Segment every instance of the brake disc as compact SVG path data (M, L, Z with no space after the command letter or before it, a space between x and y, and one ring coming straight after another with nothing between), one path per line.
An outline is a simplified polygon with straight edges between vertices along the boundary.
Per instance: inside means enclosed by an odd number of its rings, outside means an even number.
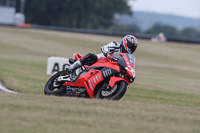
M106 97L113 94L116 90L117 88L117 84L115 84L114 87L109 90L102 90L101 95Z

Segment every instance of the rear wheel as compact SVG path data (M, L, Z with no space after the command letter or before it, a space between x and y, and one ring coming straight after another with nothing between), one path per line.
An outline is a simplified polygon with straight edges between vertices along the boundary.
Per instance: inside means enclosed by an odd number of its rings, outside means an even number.
M120 81L116 83L113 87L114 88L106 89L106 87L104 85L101 87L99 89L96 93L95 98L100 99L115 100L120 100L123 96L125 93L127 89L127 83L123 81Z
M65 94L65 90L66 90L64 86L62 84L66 82L68 77L69 77L68 72L66 71L62 71L60 72L59 72L52 76L47 82L44 88L44 94L47 95L56 95L60 96Z

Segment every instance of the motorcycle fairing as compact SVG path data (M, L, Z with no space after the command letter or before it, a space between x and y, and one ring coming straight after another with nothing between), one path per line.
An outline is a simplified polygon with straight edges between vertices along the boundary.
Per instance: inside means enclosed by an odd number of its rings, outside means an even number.
M120 72L120 69L117 62L110 61L110 60L104 57L101 57L95 64L91 65L89 69L93 69L95 67L106 67L111 68L119 72Z
M95 88L97 84L98 84L105 79L111 76L116 73L120 72L120 69L117 63L118 62L112 62L108 59L103 57L101 57L96 63L90 66L87 70L88 72L80 76L75 83L67 82L62 85L67 86L72 86L83 87L85 88L87 92L90 97L93 97L94 91Z
M120 81L125 81L129 86L130 82L127 81L129 80L126 80L120 77L110 77L109 85L112 89L116 83Z
M83 58L85 57L77 53L74 53L73 56L76 61Z
M124 58L119 58L118 63L119 65L123 67L126 71L128 77L130 78L134 78L135 76L135 71L134 66L131 62L130 64L130 60L128 56L126 55L128 54L122 53L119 54Z
M65 86L84 87L86 90L89 96L92 98L94 97L94 91L97 85L98 84L107 78L110 78L109 86L111 87L115 86L113 85L119 81L124 81L128 84L131 84L125 75L125 79L120 77L111 77L112 75L121 71L119 66L121 62L121 67L123 67L126 71L128 77L132 78L134 73L133 70L134 70L128 58L125 54L121 53L119 54L124 58L120 58L118 62L114 62L109 60L109 59L102 57L94 64L87 68L87 72L80 76L75 83L69 82L64 83L63 85ZM85 57L78 54L74 54L75 59L77 60L82 58Z
M85 88L87 92L90 97L93 97L94 91L95 88L97 84L104 80L104 79L100 70L96 70L92 69L90 70L86 73L80 76L75 83L67 82L62 85L67 86L72 86L83 87Z

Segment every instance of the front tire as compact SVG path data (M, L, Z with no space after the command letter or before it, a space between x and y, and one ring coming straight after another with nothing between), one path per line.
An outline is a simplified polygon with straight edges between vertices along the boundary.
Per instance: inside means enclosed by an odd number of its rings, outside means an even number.
M120 100L124 95L127 89L127 83L124 81L120 81L118 82L117 82L111 90L114 89L114 92L111 92L110 90L110 95L109 95L109 91L105 89L106 88L102 86L97 92L95 96L95 98L100 99L115 100ZM108 93L108 94L106 94L106 90Z
M66 82L64 81L61 82L55 81L59 78L57 77L68 75L68 72L66 71L61 71L57 73L50 78L47 82L44 88L44 94L47 95L54 95L61 96L65 94L66 90L64 86L62 84Z

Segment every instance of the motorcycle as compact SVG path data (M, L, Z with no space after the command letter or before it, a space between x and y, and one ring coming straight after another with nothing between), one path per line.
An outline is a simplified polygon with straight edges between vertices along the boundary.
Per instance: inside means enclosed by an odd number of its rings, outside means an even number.
M82 97L101 99L116 100L120 100L124 95L127 89L127 87L130 83L134 82L135 72L135 58L132 54L124 53L120 53L120 56L117 61L112 61L106 58L102 57L95 63L91 65L85 65L80 68L80 73L79 71L78 75L76 71L72 72L68 72L67 70L61 71L52 76L47 82L44 88L44 93L47 95L69 96ZM75 60L78 60L83 58L84 57L79 54L76 53L73 55Z

